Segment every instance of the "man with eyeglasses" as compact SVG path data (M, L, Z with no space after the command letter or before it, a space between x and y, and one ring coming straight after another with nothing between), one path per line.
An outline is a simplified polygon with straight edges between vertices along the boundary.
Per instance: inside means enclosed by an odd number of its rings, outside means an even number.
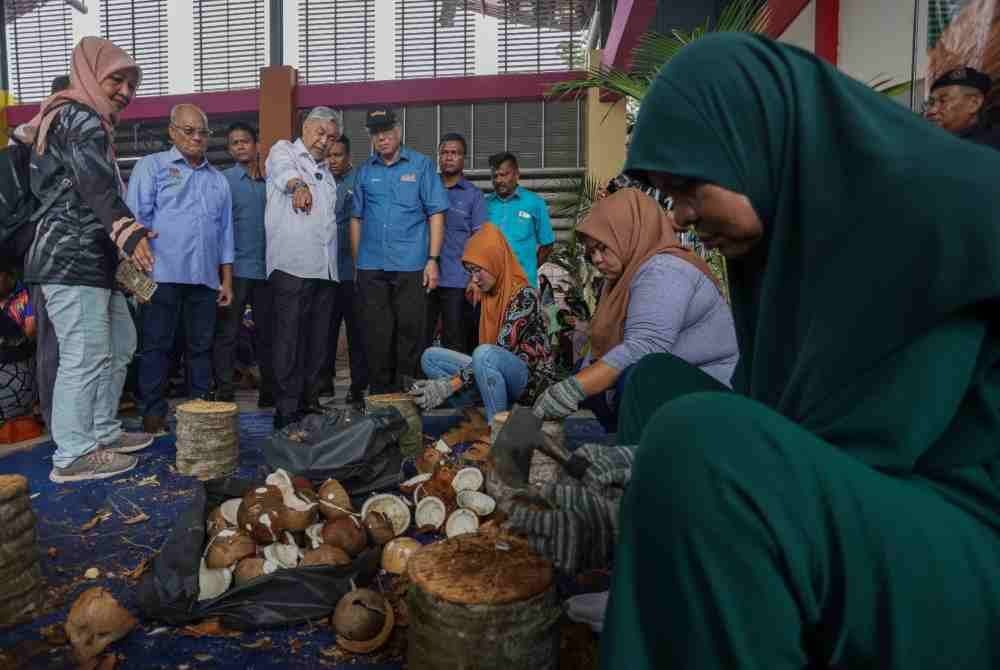
M432 159L401 145L401 130L392 109L380 107L368 111L366 121L375 151L358 169L354 190L351 229L351 243L357 271L367 349L371 394L379 394L402 390L403 376L422 376L419 366L425 338L426 295L438 286L440 257L444 232L444 213L449 209L449 201Z
M337 185L327 165L326 158L330 144L341 135L342 124L339 114L328 107L315 107L303 122L301 137L293 142L281 140L271 148L266 162L267 202L265 217L268 281L272 291L274 373L276 410L274 423L276 430L298 420L304 413L322 413L318 397L330 345L329 333L338 280L336 207Z
M130 177L126 201L139 220L157 235L151 245L155 259L152 277L159 285L151 300L141 308L141 355L139 363L139 389L144 431L156 434L164 431L168 406L164 397L171 354L177 328L183 325L188 374L188 396L208 399L213 381L212 353L217 307L228 307L232 301L232 266L234 259L234 237L230 188L224 175L206 160L209 132L207 115L194 104L178 104L171 110L169 132L173 148L143 158L137 162Z
M931 94L925 104L925 117L936 125L958 136L1000 150L1000 132L985 122L985 99L989 92L992 84L990 77L984 73L969 67L960 67L949 71L933 82L931 89Z

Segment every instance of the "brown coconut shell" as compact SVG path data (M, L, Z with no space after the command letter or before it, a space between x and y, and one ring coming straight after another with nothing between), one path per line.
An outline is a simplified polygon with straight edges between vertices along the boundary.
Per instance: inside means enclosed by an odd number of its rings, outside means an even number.
M387 604L385 614L384 624L379 632L374 638L364 641L354 641L338 635L337 640L337 644L347 651L358 654L365 654L373 652L385 644L391 635L395 625L395 616L393 608ZM403 605L406 601L401 601Z
M331 622L339 638L357 642L370 641L377 637L384 627L388 612L391 608L383 596L378 592L368 589L360 588L348 592L340 599L332 616Z
M329 521L348 516L353 510L348 492L338 480L328 479L320 488L318 492L320 505L319 506L320 513Z
M415 458L415 466L420 473L432 473L435 469L443 457L443 454L433 447L427 447Z
M240 531L250 534L257 543L268 544L278 540L281 536L280 510L284 508L283 499L280 489L272 484L251 488L245 495L238 511L238 526Z
M238 532L231 535L225 534L220 534L211 542L206 555L206 566L211 569L216 569L230 567L242 559L256 554L257 546L253 539L246 533Z
M327 522L322 531L323 543L341 548L351 556L359 554L367 545L367 533L362 524L354 516L345 516Z
M395 534L392 522L384 513L372 510L364 517L364 524L371 542L376 545L384 545L395 537Z
M260 557L251 556L241 559L237 564L233 574L234 581L238 585L244 584L263 575L265 559Z
M407 537L397 537L387 543L383 549L381 559L381 567L389 573L400 575L405 573L407 565L412 555L422 548L420 542L413 538Z
M206 520L206 529L209 537L213 538L223 530L232 528L223 515L221 506L213 509L209 514Z
M83 662L99 655L107 646L128 634L137 624L136 619L123 607L117 601L110 592L101 587L93 587L84 591L77 599L71 608L65 625L65 629L78 659Z
M315 522L319 515L318 504L306 510L300 510L284 505L278 511L279 519L279 523L283 529L294 531L303 531ZM296 496L306 504L317 501L308 499L308 493L301 496L296 491Z
M24 476L16 474L5 474L0 476L0 502L5 502L21 496L28 496L28 487L27 480Z
M300 563L300 566L316 565L339 566L349 565L351 562L351 557L341 548L326 544L322 544L318 548L306 550Z

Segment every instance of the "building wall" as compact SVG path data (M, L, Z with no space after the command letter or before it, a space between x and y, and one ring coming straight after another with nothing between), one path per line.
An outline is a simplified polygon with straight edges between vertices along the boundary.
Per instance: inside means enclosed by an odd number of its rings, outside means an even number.
M796 46L811 52L815 51L815 0L811 0L808 4L779 38L779 41Z
M838 65L845 72L862 81L869 81L877 77L888 76L898 82L910 81L912 72L914 25L914 3L909 1L875 2L868 0L840 0L840 21ZM918 40L918 52L925 53L925 40ZM922 67L926 68L926 58L922 64L918 62L918 80L922 75ZM926 17L926 7L922 13Z

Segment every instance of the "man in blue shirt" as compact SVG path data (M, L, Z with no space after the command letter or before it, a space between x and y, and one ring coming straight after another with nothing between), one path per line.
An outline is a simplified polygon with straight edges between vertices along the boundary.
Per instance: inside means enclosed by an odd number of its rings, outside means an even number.
M353 193L356 173L351 162L350 151L350 140L345 134L332 143L328 159L328 165L337 183L336 211L338 244L337 252L339 281L330 330L331 350L328 366L330 377L334 376L337 346L341 321L345 324L348 345L351 382L344 403L356 406L361 405L368 385L368 372L354 276L355 272L350 243L350 222L353 205Z
M368 112L366 121L374 146L374 153L358 170L354 189L351 240L357 271L368 357L371 393L378 394L402 390L402 377L420 376L419 363L425 340L426 294L437 287L444 226L444 213L449 207L449 200L433 163L428 157L401 146L401 132L392 109L376 108Z
M216 387L215 400L230 402L234 399L234 374L237 340L246 304L251 305L254 321L254 349L261 375L258 403L260 407L274 406L272 388L273 380L271 340L271 312L265 272L265 228L266 182L262 176L258 158L257 129L243 122L236 122L227 129L227 149L236 164L222 172L229 185L232 201L235 250L233 268L233 300L231 306L220 308L218 313L214 350L214 367Z
M139 386L145 432L160 433L164 429L167 405L163 395L167 380L168 362L178 324L184 323L189 380L189 395L196 398L208 398L212 383L212 348L217 306L226 307L232 303L232 264L234 260L234 243L230 189L225 177L204 158L210 132L204 111L193 105L182 104L174 107L170 116L169 136L174 146L169 150L144 157L136 165L129 180L127 203L140 222L156 234L151 246L155 259L152 277L159 285L150 302L142 306L142 340L139 367Z
M441 345L447 349L470 354L476 340L472 337L474 314L471 302L466 299L466 293L473 294L470 278L461 261L466 243L471 235L478 231L487 218L485 201L481 190L464 177L466 142L462 134L450 133L442 137L439 144L438 160L442 183L447 190L450 206L445 216L445 229L438 288L428 294L427 332L426 346L431 346L439 317L441 321Z
M503 152L490 157L490 163L493 177L494 193L487 196L488 219L501 229L532 285L538 288L538 269L545 261L551 251L555 238L550 222L547 204L540 196L518 185L519 171L517 159L512 153Z

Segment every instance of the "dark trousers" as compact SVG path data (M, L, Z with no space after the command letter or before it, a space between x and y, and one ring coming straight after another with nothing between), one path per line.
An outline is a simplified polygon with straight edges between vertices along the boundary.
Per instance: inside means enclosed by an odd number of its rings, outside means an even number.
M358 276L369 373L370 390L373 395L401 390L401 376L420 376L420 356L424 347L426 311L426 293L424 288L422 271L404 272L376 270L358 270Z
M425 347L432 346L436 326L440 317L442 325L441 342L442 347L470 355L470 332L473 322L474 307L465 299L465 288L440 287L427 294L427 315Z
M620 374L613 389L614 394L609 403L607 390L586 398L580 405L582 408L591 410L595 415L595 417L607 433L613 433L617 431L618 427L619 409L627 382L636 364L627 366Z
M233 301L230 306L218 309L214 348L214 371L217 394L230 395L235 391L233 381L238 339L245 305L250 303L254 320L254 348L261 375L260 394L272 393L274 379L272 341L273 319L270 290L265 280L233 278Z
M45 298L40 285L35 284L30 286L30 298L36 317L36 376L39 404L43 419L47 427L51 428L52 410L52 400L59 360L59 352L58 341L52 323L49 319L45 304Z
M167 403L164 398L168 378L170 355L174 348L176 332L179 324L183 324L187 365L188 397L207 398L210 392L212 381L212 345L215 326L218 291L202 285L160 283L150 302L141 306L142 336L139 369L139 392L143 416L166 417Z
M351 380L350 388L352 392L359 393L368 388L368 365L366 356L357 295L357 287L355 281L340 281L338 285L331 323L330 340L332 349L328 365L330 377L334 375L335 369L336 352L341 322L345 323L349 354L349 360Z
M274 392L277 413L284 418L292 418L302 407L316 401L321 378L321 372L327 359L330 345L329 331L337 290L336 282L318 279L304 279L275 269L268 278L272 294L273 325Z

